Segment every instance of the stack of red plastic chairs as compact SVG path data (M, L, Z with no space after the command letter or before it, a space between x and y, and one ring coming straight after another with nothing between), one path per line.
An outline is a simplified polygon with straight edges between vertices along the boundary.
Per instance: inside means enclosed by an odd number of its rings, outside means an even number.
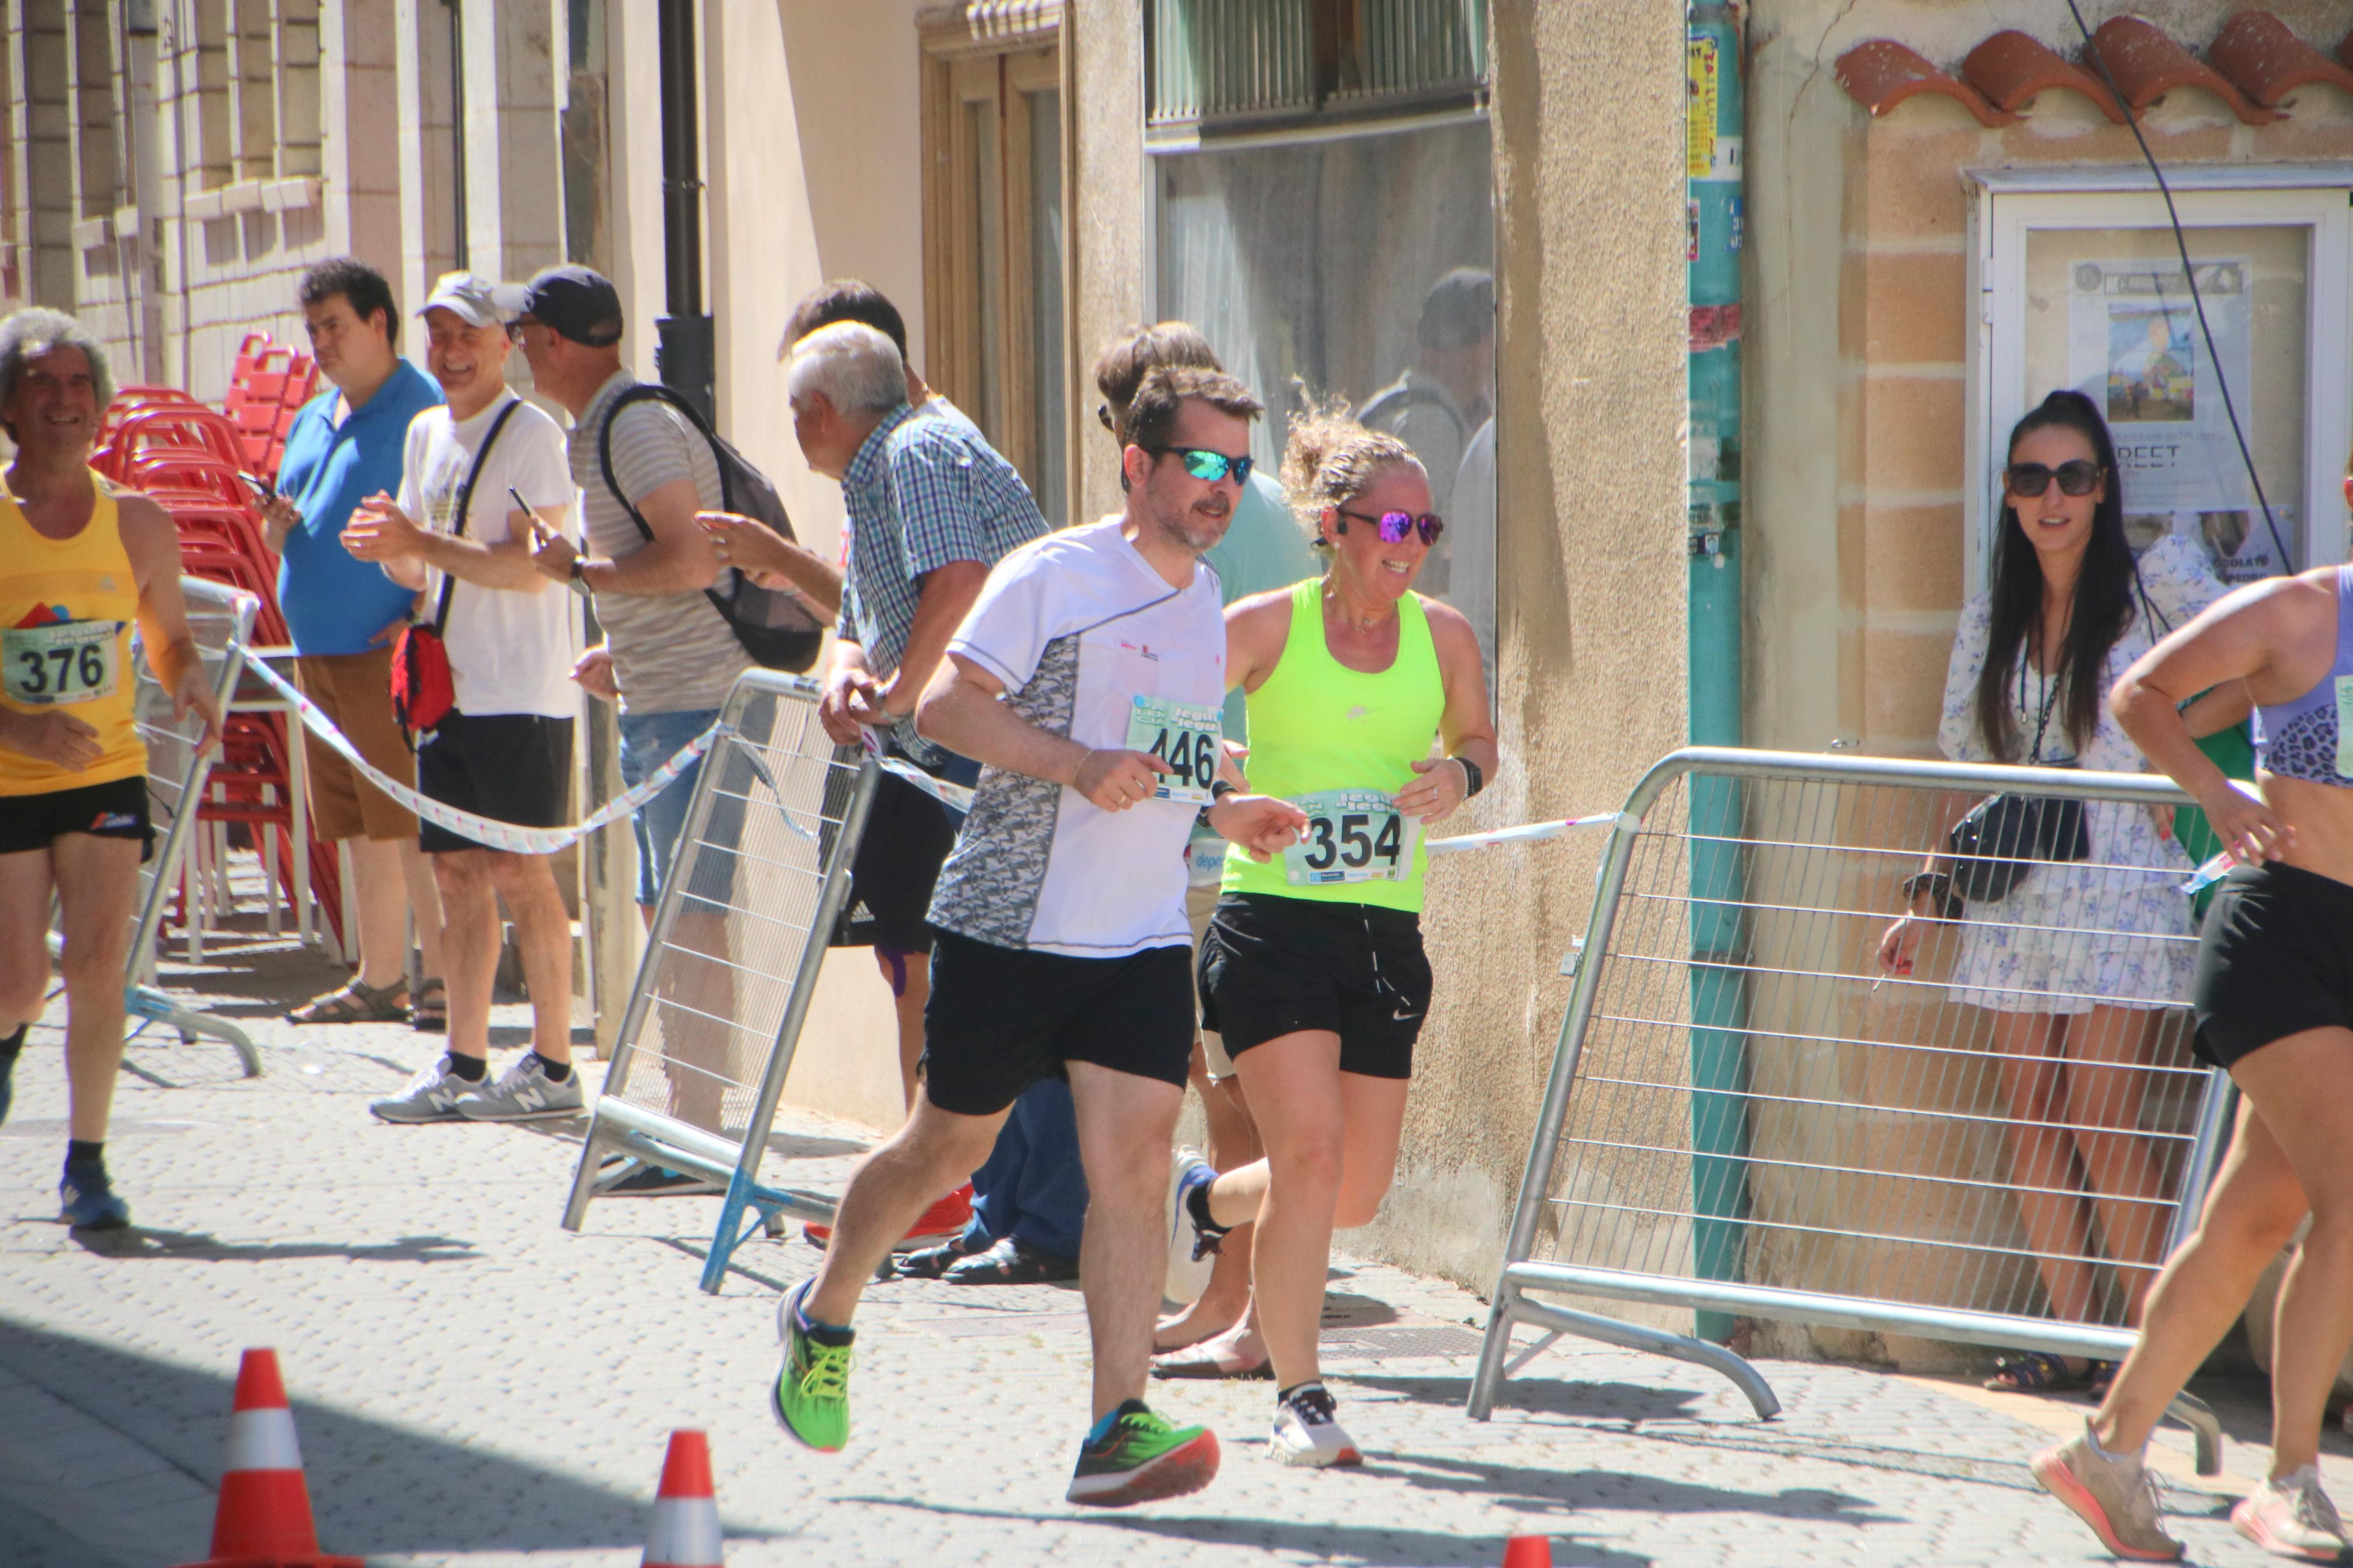
M291 419L316 384L314 363L255 332L240 350L226 415L171 387L123 387L105 412L93 467L116 483L148 495L164 507L176 524L185 572L251 593L261 604L251 633L257 647L284 647L291 640L276 597L278 556L267 544L248 476L273 478ZM291 907L295 895L290 730L284 714L238 711L227 716L223 752L211 773L198 822L248 824L259 848L262 826L275 826L275 873ZM343 937L338 862L332 847L311 837L309 858L311 885L339 940Z
M252 333L241 344L223 412L237 433L249 471L273 479L282 457L285 441L297 412L317 393L318 372L314 360L289 346L273 344L266 333Z

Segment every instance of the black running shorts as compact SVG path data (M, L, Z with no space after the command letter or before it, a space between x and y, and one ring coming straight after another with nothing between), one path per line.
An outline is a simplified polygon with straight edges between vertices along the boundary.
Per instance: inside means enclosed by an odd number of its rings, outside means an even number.
M533 714L469 715L452 710L435 729L419 735L417 746L417 790L426 797L488 819L527 827L552 828L568 825L573 721ZM479 841L427 821L419 824L419 846L427 854L487 847Z
M868 817L852 862L850 889L831 946L875 946L921 954L932 951L932 930L925 918L941 868L956 838L956 818L936 799L898 775L884 771L877 777Z
M1200 947L1199 971L1204 1027L1220 1031L1226 1051L1238 1061L1250 1048L1284 1035L1304 1031L1329 1031L1341 1037L1340 1070L1374 1078L1410 1079L1413 1047L1427 1013L1433 984L1416 913L1377 906L1294 899L1267 894L1228 894L1218 903Z
M2200 1060L2225 1068L2275 1039L2318 1027L2353 1027L2353 885L2282 863L2235 867L2221 882L2205 917L2193 988L2196 1027L2192 1050Z
M152 856L153 835L150 816L148 783L143 773L123 779L29 795L0 796L0 855L47 849L56 838L71 833L140 840L142 862Z
M1187 1081L1195 1027L1189 945L1156 947L1117 958L1086 958L997 946L934 927L923 1060L926 1096L940 1109L965 1115L989 1115L1006 1110L1033 1080L1060 1073L1066 1061L1082 1061L1183 1088Z

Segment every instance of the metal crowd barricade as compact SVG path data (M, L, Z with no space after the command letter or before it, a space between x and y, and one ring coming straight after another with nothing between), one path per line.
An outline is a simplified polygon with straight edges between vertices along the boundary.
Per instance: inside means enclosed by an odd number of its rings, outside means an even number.
M736 1246L749 1236L744 1211L755 1210L753 1225L778 1223L784 1215L829 1221L834 1203L820 1194L757 1184L761 1158L831 931L848 892L849 871L880 769L853 748L837 748L818 722L818 684L777 672L754 669L739 678L722 712L723 731L705 757L656 912L564 1215L565 1227L578 1230L593 1197L647 1165L698 1174L728 1184L720 1222L700 1283L716 1293Z
M2111 1360L2133 1347L2126 1296L2190 1230L2224 1140L2228 1079L2189 1056L2188 977L2196 941L2181 866L2145 867L2127 844L2188 799L2164 777L1693 748L1665 757L1634 788L1607 850L1560 1036L1496 1287L1468 1413L1484 1420L1507 1377L1566 1333L1712 1366L1737 1384L1764 1419L1780 1407L1757 1368L1722 1345L1734 1323L1722 1314ZM1887 974L1876 961L1881 937L1905 900L1899 889L1960 807L2000 792L2084 803L2089 858L2037 864L2005 902L1980 905L1966 953L1961 923L1930 922L1910 974ZM2090 1008L2095 987L2151 1004L2079 1021L2062 1061L2031 1053L2037 1015ZM2173 1411L2197 1432L2201 1471L2220 1469L2219 1426L2186 1396ZM1546 1333L1514 1358L1511 1335L1523 1323ZM2103 1184L2103 1202L2083 1201L2084 1166Z
M175 722L170 699L143 658L135 660L134 721L148 753L148 804L157 839L140 870L140 891L126 965L126 1005L132 1016L172 1026L185 1045L203 1036L223 1040L236 1051L247 1078L261 1075L259 1054L246 1033L223 1018L179 1006L166 992L153 985L158 938L197 823L196 805L217 752L198 750L202 722L193 715ZM243 668L246 641L259 605L253 595L199 577L182 576L181 588L190 632L212 681L216 700L224 710Z

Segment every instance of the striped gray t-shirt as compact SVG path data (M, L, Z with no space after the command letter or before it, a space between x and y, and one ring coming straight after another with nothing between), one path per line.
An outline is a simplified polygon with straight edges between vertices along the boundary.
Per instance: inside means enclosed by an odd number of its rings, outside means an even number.
M738 674L754 666L733 632L701 590L667 596L596 594L594 606L612 653L623 711L634 714L718 709ZM723 487L710 447L679 412L657 402L640 401L619 412L613 428L612 460L615 479L633 503L681 478L692 480L704 510L723 507ZM625 367L600 387L569 435L571 477L582 491L584 526L591 554L624 560L649 542L600 473L598 443L607 407L637 380Z

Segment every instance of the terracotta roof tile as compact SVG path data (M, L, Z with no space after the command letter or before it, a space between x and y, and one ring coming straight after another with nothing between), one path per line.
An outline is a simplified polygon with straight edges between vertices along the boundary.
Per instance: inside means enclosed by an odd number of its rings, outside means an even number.
M2199 87L2223 100L2243 123L2263 124L2280 118L2275 111L2250 100L2228 78L2193 55L2153 24L2137 16L2118 15L2100 25L2084 52L2105 62L2134 111L2145 110L2154 100L2178 87Z
M2115 123L2125 123L2126 115L2096 74L2061 57L2025 32L2006 30L1992 34L1972 49L1963 63L1960 76L2002 110L2014 113L2043 89L2064 87L2084 94Z
M2295 89L2315 82L2324 82L2353 94L2353 70L2341 66L2296 35L2269 11L2249 10L2231 16L2207 51L2209 60L2253 100L2267 109L2276 109L2282 100ZM2348 37L2348 47L2353 48L2353 37Z
M1848 49L1836 62L1835 75L1845 90L1875 117L1886 113L1909 98L1926 92L1947 96L1964 105L1984 126L1994 127L2016 123L2020 117L1994 105L1980 91L1944 72L1907 46L1891 39L1871 39Z

